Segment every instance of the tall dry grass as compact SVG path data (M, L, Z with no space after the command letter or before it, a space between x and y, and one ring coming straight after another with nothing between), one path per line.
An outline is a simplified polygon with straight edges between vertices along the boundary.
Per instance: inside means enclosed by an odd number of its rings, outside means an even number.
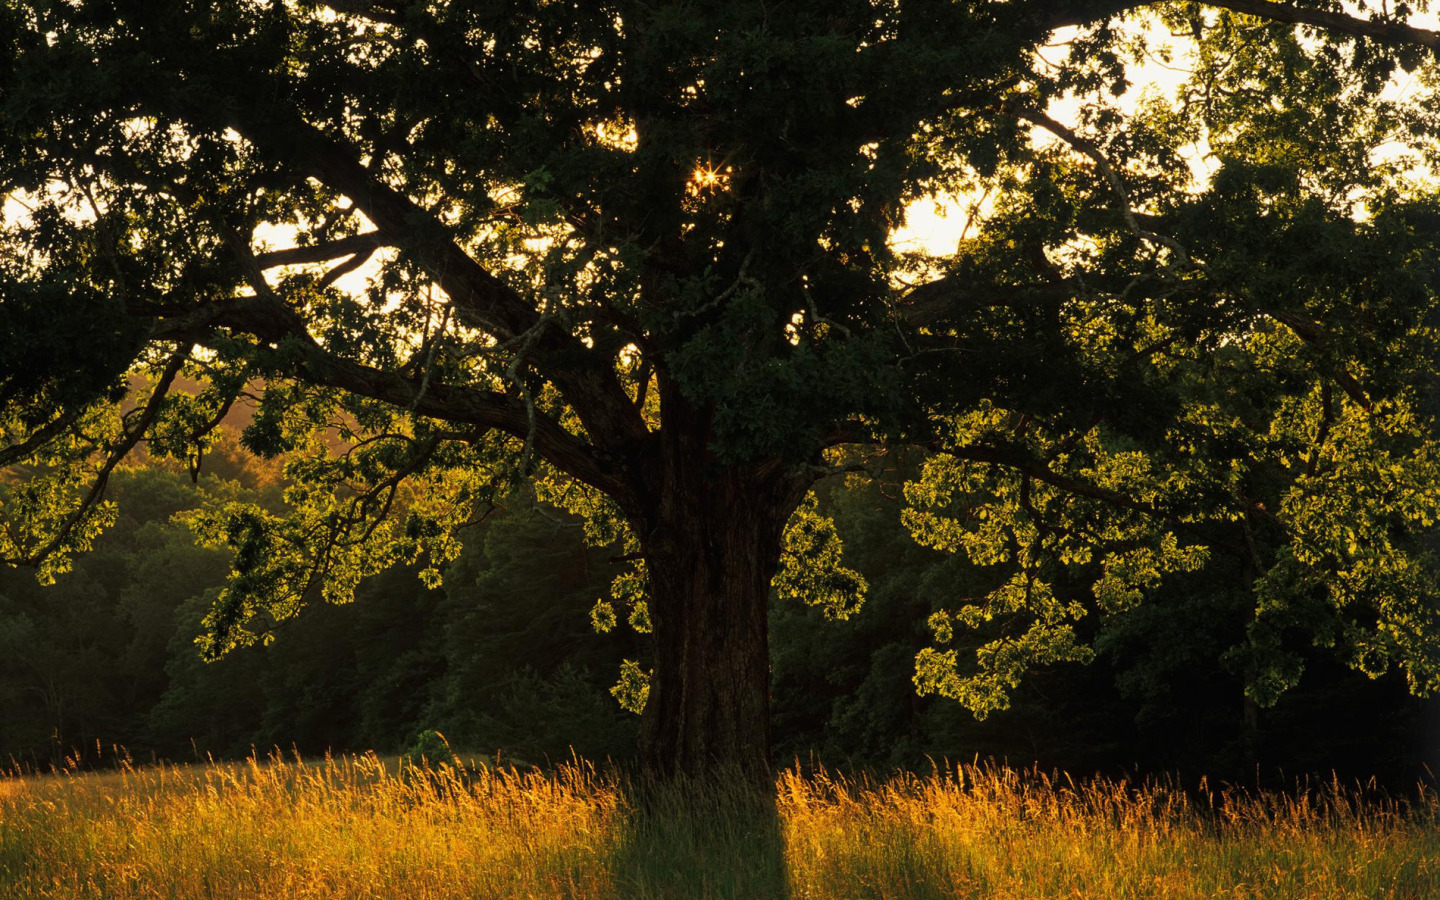
M235 898L719 898L819 900L966 898L1286 898L1440 898L1440 805L1432 792L1406 799L1368 798L1334 784L1294 795L1198 793L1104 781L1079 782L974 765L883 780L788 772L779 776L774 801L733 786L640 788L579 763L550 772L474 771L443 765L420 772L369 755L310 762L283 759L0 780L0 898Z

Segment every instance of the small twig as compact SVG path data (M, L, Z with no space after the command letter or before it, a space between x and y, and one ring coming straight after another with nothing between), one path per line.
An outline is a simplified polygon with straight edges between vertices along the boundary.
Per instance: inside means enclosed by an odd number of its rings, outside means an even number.
M427 334L425 340L425 358L422 366L421 381L410 409L412 416L428 390L431 379L435 354L438 346L448 325L452 307L448 303L443 308L441 321L434 335Z
M853 337L851 330L845 325L826 318L820 314L812 293L807 282L802 279L801 286L802 292L807 302L807 310L813 322L818 325L824 325L841 333L848 339Z
M1037 110L1013 103L1007 105L1018 117L1041 127L1050 132L1077 151L1091 159L1105 176L1115 196L1115 206L1131 232L1144 241L1162 246L1172 251L1178 259L1180 265L1191 265L1189 253L1178 241L1141 227L1130 204L1127 190L1119 173L1110 163L1098 146L1093 142L1079 135L1071 129Z
M720 306L732 296L743 286L758 288L763 287L759 281L749 276L748 271L756 252L752 248L742 262L735 280L725 289L711 300L691 310L677 310L672 315L676 321L686 318L693 318Z
M1329 436L1334 420L1332 404L1332 390L1330 385L1327 381L1321 385L1321 421L1307 461L1306 471L1307 477L1313 477L1317 472L1322 449Z
M353 547L361 544L370 538L392 509L400 485L405 479L419 470L430 460L442 440L438 435L432 435L421 443L407 437L406 440L419 445L413 456L390 475L352 500L349 506L349 512L340 526L346 533L353 524L368 522L357 538L341 537L337 531L334 542L339 546Z
M527 421L527 430L520 460L520 472L527 476L531 469L537 425L537 417L534 399L528 382L522 372L528 353L538 340L547 326L558 318L553 312L545 312L528 331L517 337L519 345L511 362L506 370L506 377L518 386L525 406Z

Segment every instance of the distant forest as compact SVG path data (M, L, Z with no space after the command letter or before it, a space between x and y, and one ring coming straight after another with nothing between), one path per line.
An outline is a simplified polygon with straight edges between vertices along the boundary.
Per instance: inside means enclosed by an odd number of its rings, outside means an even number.
M350 606L314 602L296 618L275 625L269 645L240 649L213 664L200 662L195 644L202 618L228 571L227 554L198 546L175 515L209 502L245 496L275 508L283 504L279 471L238 450L234 433L226 433L196 478L174 466L145 465L118 473L110 486L121 520L53 586L41 587L30 570L0 570L0 764L30 768L110 757L121 746L137 761L235 757L275 747L304 754L361 750L400 751L434 728L466 752L539 765L571 756L623 760L633 753L639 719L610 696L624 659L646 660L648 636L623 627L597 634L590 613L618 571L617 548L587 548L578 520L518 493L469 531L462 557L444 573L443 587L427 590L412 571L397 569L368 581ZM1244 700L1244 673L1225 650L1240 643L1254 600L1209 586L1233 582L1209 570L1171 578L1145 604L1090 633L1100 654L1091 666L1060 665L1037 672L1018 689L1013 707L981 721L950 699L915 696L914 655L929 642L929 613L981 587L985 578L964 557L918 547L899 523L899 471L894 482L836 480L818 491L844 542L846 563L870 581L868 601L849 621L830 621L820 609L771 599L773 729L776 761L892 769L980 757L1083 773L1170 774L1274 785L1311 772L1368 778L1402 789L1440 769L1440 703L1410 698L1398 672L1373 682L1313 653L1300 686L1266 710Z

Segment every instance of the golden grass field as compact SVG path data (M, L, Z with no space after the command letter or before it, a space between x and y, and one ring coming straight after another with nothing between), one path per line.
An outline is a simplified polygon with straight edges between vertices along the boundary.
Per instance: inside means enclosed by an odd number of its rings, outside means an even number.
M883 780L790 772L778 776L774 803L736 788L638 790L580 763L550 773L403 767L370 754L311 762L275 758L244 763L157 767L0 780L0 898L213 898L253 900L260 898L720 898L818 900L965 898L1012 900L1039 898L1440 898L1440 804L1433 793L1368 801L1336 785L1291 796L1196 793L1102 781L1082 782L985 766L962 766Z

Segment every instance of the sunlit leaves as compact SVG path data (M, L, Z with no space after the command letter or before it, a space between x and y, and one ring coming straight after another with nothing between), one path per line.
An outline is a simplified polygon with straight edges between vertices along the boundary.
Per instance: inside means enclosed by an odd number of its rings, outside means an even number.
M276 623L296 613L309 600L320 598L333 603L348 603L361 580L399 564L418 566L422 582L438 587L441 569L460 555L460 529L485 514L502 482L497 482L491 449L483 441L470 444L451 441L427 424L392 420L390 430L374 431L364 440L347 440L348 429L318 416L306 438L307 448L286 458L285 513L272 513L252 504L234 503L195 510L185 518L208 544L234 551L233 575L207 619L202 649L210 657L263 638Z
M778 597L785 601L798 601L820 608L828 619L844 620L857 612L864 601L868 585L863 576L841 564L843 546L832 519L819 514L817 497L812 493L792 515L782 536L782 551L779 568L772 582Z
M957 651L925 648L916 657L914 682L920 694L936 693L960 702L980 718L1009 707L1011 692L1019 685L1024 674L1038 665L1068 662L1087 663L1093 656L1093 650L1077 640L1073 627L1067 624L1049 625L1036 621L1023 633L1013 637L1003 637L982 645L975 653L978 670L974 675L962 675Z
M650 683L650 673L642 668L635 661L625 660L622 664L619 679L610 691L622 708L636 714L643 712L649 697Z
M1440 654L1432 637L1440 622L1440 596L1436 593L1434 558L1428 546L1440 503L1440 453L1428 424L1403 405L1385 404L1367 415L1352 404L1330 401L1316 391L1304 406L1309 425L1324 436L1312 449L1304 469L1282 495L1277 514L1286 525L1291 539L1277 551L1274 564L1260 584L1257 627L1277 628L1306 622L1318 641L1336 647L1352 666L1376 678L1395 665L1404 669L1413 690L1424 694L1440 688Z
M1206 547L1176 535L1179 503L1188 486L1182 471L1163 471L1138 451L1107 451L1105 435L1100 429L1058 436L1031 427L1025 445L1015 449L1017 462L1034 459L1030 472L962 458L968 448L999 439L1016 418L1002 409L988 408L952 422L954 455L941 453L926 462L919 478L906 485L905 524L922 544L967 555L973 565L996 572L991 591L933 615L929 625L938 644L951 643L958 627L972 632L1000 625L1003 636L980 645L975 652L976 672L963 676L957 650L927 650L917 658L916 683L923 692L937 692L960 700L982 715L1004 707L1027 668L1036 665L1089 659L1090 651L1077 637L1072 624L1094 609L1115 616L1134 606L1169 573L1197 570L1207 559ZM1110 496L1122 497L1143 508L1128 511L1116 508Z
M92 487L108 460L105 451L110 442L118 440L125 423L112 406L101 404L76 410L72 428L61 432L60 438L41 443L28 456L27 465L0 474L0 562L11 565L26 564L36 565L39 581L52 584L56 576L69 571L73 555L90 550L96 537L116 519L116 508ZM0 434L8 448L27 446L49 423L32 426L14 414L0 418ZM81 499L93 495L93 502L84 506Z
M1127 442L1101 428L1066 435L1031 426L1015 438L1016 416L992 409L951 420L953 454L933 457L906 490L905 522L923 544L967 554L973 564L1003 573L990 593L939 612L929 622L937 644L952 644L960 627L974 633L1000 625L1005 637L978 646L971 675L960 651L931 649L917 659L917 684L984 710L1000 708L1027 666L1083 656L1070 624L1092 610L1118 617L1144 603L1170 573L1198 571L1216 551L1239 556L1254 578L1255 611L1245 645L1233 648L1228 658L1247 673L1250 696L1268 705L1301 677L1304 667L1290 644L1296 637L1329 649L1372 678L1400 666L1416 693L1435 690L1440 666L1433 638L1440 621L1429 535L1435 526L1440 472L1432 422L1402 395L1363 407L1332 383L1305 371L1297 339L1284 330L1266 329L1227 349L1225 368L1187 374L1187 399L1166 448L1121 449ZM964 458L976 446L1007 448L1019 469ZM1137 504L1131 512L1118 508L1106 496Z
M53 584L56 577L70 570L73 556L91 549L96 538L117 519L117 510L113 503L102 501L82 510L76 510L81 492L89 486L90 470L44 473L19 485L0 484L0 512L8 524L0 533L0 558L8 562L37 561L37 579L43 584Z

